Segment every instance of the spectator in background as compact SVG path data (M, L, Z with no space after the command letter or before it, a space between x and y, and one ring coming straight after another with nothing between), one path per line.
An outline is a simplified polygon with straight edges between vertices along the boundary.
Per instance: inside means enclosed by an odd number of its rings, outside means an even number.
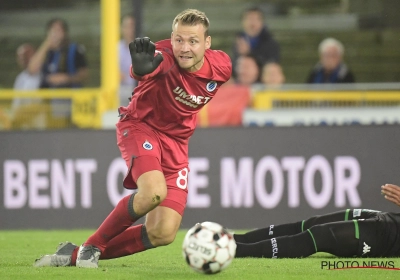
M45 128L45 116L40 104L42 100L36 99L29 99L15 98L12 103L11 114L11 124L13 128L21 129L22 128ZM35 52L35 48L30 44L24 43L17 48L16 53L16 60L18 65L22 71L18 75L15 80L14 85L14 90L35 90L40 87L41 79L40 73L34 74L30 74L27 68L30 61Z
M17 48L16 55L16 60L18 65L22 71L18 75L15 80L14 85L14 90L33 90L38 89L40 85L41 79L40 73L32 74L27 71L28 64L35 52L35 48L30 44L24 43Z
M270 63L265 64L262 69L262 75L261 80L262 78L262 83L269 88L279 88L285 81L285 77L282 68L279 64L274 62L270 62Z
M244 11L242 18L242 23L243 31L239 32L236 37L236 40L233 47L233 56L232 61L234 69L235 69L238 57L242 55L246 55L251 54L255 56L259 62L263 65L268 62L280 62L280 51L279 44L274 39L265 24L263 11L259 7L254 7ZM234 77L236 74L234 70Z
M261 70L261 66L259 62L256 58L256 57L250 54L246 54L248 55L242 55L238 57L236 65L236 80L235 78L236 84L247 86L250 86L257 83L260 83Z
M84 47L75 43L70 42L68 25L66 21L60 18L54 18L49 21L46 26L47 36L31 59L28 66L28 70L31 75L41 73L42 77L40 88L81 88L88 77L88 71ZM63 99L53 99L51 102L52 110L52 114L50 115L49 126L58 128L71 125L71 101Z
M122 37L118 44L119 58L120 80L120 106L127 106L129 102L129 98L131 97L132 91L137 84L136 80L130 77L130 72L131 58L129 48L129 43L135 40L135 17L131 14L127 14L122 17L121 28L121 35Z
M85 56L85 48L81 45L70 43L68 25L65 20L58 18L54 18L49 21L46 26L47 36L39 48L30 61L28 68L29 73L33 75L41 72L43 76L41 84L41 88L69 88L82 87L88 76L87 62Z
M242 116L244 111L251 103L251 98L252 86L260 83L261 71L261 65L254 55L250 54L246 54L238 57L235 70L237 74L234 80L234 83L228 83L221 87L221 89L211 102L208 103L205 110L200 112L198 116L198 126L208 127L209 126L238 126L242 124Z
M351 83L355 82L354 76L347 66L343 61L344 52L344 48L343 44L339 41L333 38L325 38L319 45L319 52L320 60L311 72L308 78L307 82L315 84L330 83Z

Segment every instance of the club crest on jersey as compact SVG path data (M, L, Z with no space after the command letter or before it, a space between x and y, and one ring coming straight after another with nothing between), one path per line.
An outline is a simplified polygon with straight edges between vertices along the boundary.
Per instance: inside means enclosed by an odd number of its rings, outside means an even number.
M143 144L144 145L142 145L144 149L148 150L152 150L153 147L151 143L146 140Z
M217 82L213 81L211 81L207 83L206 88L208 92L211 92L215 90L217 86Z

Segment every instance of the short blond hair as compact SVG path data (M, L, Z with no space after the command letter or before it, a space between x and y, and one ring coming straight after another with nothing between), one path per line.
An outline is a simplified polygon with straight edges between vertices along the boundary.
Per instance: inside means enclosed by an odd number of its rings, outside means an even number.
M205 30L205 37L209 36L208 35L208 29L210 24L209 20L204 12L202 12L196 9L186 9L177 15L174 19L172 25L172 29L174 29L174 26L178 23L182 23L183 25L187 25L194 26L198 24L202 24Z

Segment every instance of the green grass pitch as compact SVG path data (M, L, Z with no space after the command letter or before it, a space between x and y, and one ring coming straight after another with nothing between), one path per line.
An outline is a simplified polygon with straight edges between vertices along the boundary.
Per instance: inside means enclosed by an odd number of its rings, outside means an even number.
M0 231L0 279L90 279L206 279L239 279L243 280L254 279L349 279L400 279L400 270L368 269L356 269L334 270L321 269L321 261L341 261L356 260L360 262L365 261L371 261L371 259L344 259L334 258L330 255L320 253L308 258L300 259L235 259L225 271L215 275L203 275L191 270L184 261L181 254L181 245L186 230L180 231L174 243L168 246L151 250L127 257L111 260L100 261L98 269L80 269L75 267L37 268L32 266L35 259L43 254L53 253L59 242L68 240L80 245L94 230L49 231L29 230L19 231ZM400 267L400 259L393 258L391 259L372 259L379 261L392 261L396 268Z

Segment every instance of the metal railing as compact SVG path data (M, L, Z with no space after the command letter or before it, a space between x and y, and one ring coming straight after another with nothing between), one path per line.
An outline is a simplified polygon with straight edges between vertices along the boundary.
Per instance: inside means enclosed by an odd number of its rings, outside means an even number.
M116 108L115 99L115 92L106 90L101 88L93 89L67 89L26 91L0 90L0 129L49 129L70 128L74 127L81 128L101 128L101 118L104 111L111 108Z
M252 108L260 110L270 110L276 108L314 108L337 107L387 107L400 106L400 83L389 83L387 84L368 84L336 85L320 86L312 85L286 85L279 89L269 89L262 86L255 86L253 89L253 99Z

